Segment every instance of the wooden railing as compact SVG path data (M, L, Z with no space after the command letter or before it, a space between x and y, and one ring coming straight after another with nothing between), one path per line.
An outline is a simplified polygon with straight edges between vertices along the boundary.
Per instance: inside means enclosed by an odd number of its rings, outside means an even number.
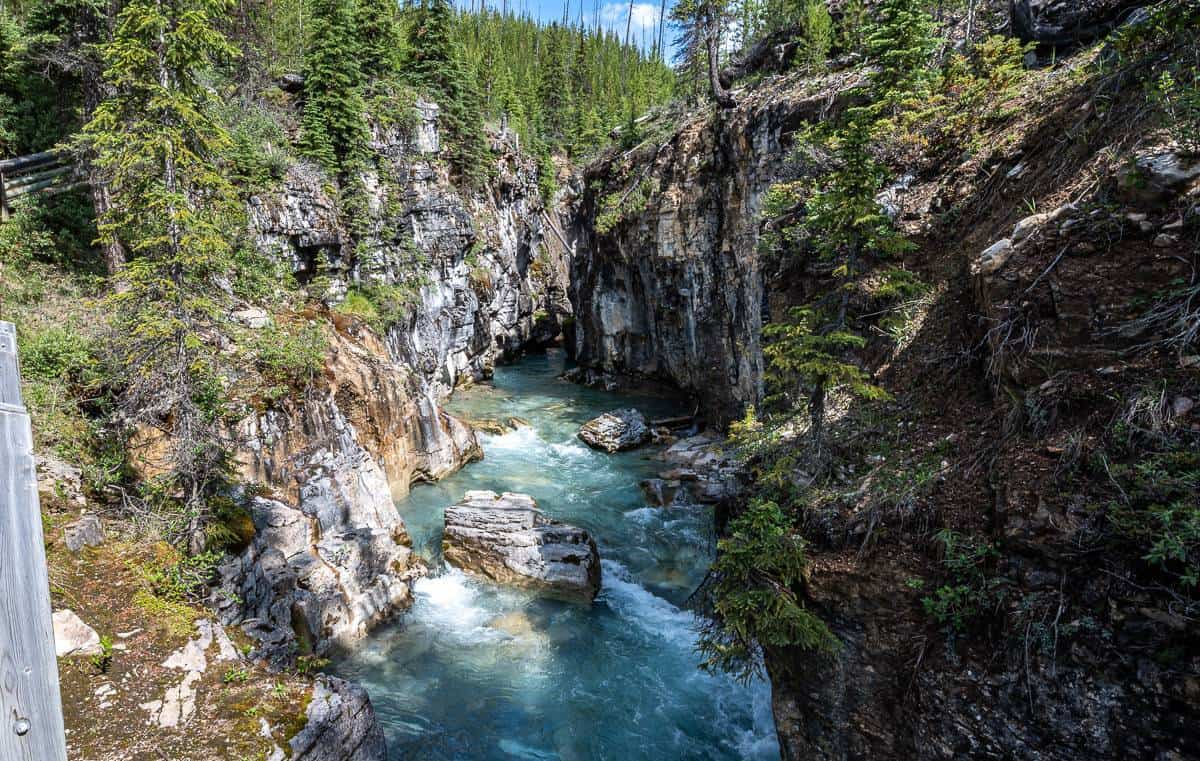
M84 184L74 179L75 167L69 154L52 151L48 151L0 161L0 222L6 221L12 213L11 201L21 197L36 194L54 194L74 189Z
M47 568L33 454L30 419L21 401L16 347L16 332L13 323L0 322L0 758L4 761L66 761L64 725L52 623Z

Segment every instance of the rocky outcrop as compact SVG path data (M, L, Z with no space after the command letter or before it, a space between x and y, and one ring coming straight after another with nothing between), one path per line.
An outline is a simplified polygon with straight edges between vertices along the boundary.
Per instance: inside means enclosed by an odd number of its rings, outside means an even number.
M1065 47L1097 39L1112 30L1130 10L1146 4L1143 0L1015 0L1012 4L1012 27L1014 34L1023 41Z
M440 479L480 454L471 428L443 411L429 390L408 366L394 361L380 339L368 328L338 319L339 329L328 331L329 348L323 373L301 398L289 398L245 417L238 430L239 462L245 479L270 485L290 502L328 503L320 509L346 510L351 503L388 512L383 506L406 494L412 482Z
M673 493L673 498L676 502L686 495L687 501L708 504L715 504L737 497L741 490L740 467L726 450L723 438L713 433L704 433L678 440L661 453L660 457L671 467L660 474L661 487Z
M737 92L738 108L715 117L709 113L688 117L666 142L647 141L628 153L611 152L585 170L579 195L569 203L570 229L578 252L572 260L571 286L575 317L571 349L595 381L616 382L631 378L661 380L696 395L708 420L720 425L740 415L743 405L759 400L762 381L761 329L769 302L757 247L761 206L767 187L787 175L786 160L791 135L803 122L819 120L858 79L856 74L834 74L814 88L803 89L778 83L749 92Z
M256 533L250 548L220 567L221 582L215 603L225 623L238 624L259 643L259 654L276 667L286 667L299 653L325 654L334 643L348 643L363 637L377 624L411 603L411 581L425 573L424 566L414 559L402 521L392 503L369 505L345 504L342 509L311 510L312 506L328 507L328 501L306 502L310 512L270 499L257 498L250 502Z
M182 679L168 688L162 698L143 703L139 706L149 714L152 722L162 729L173 729L187 724L196 713L198 685L209 666L210 658L213 663L240 661L240 656L222 627L207 619L196 621L197 636L162 662L161 667L170 671L182 673ZM209 650L214 647L217 651L210 655Z
M612 453L636 448L650 441L652 437L652 433L643 414L636 409L628 408L605 413L583 424L578 434L579 438L590 447Z
M527 345L551 341L558 335L561 319L571 311L566 294L565 253L542 208L535 161L516 151L514 136L506 132L491 136L495 175L480 192L468 198L453 186L438 155L437 105L418 101L418 122L411 131L377 127L372 131L372 167L358 179L365 194L365 217L355 238L348 232L345 209L326 191L330 180L313 165L302 163L290 168L278 193L258 195L248 202L253 236L260 251L288 264L301 282L310 282L319 272L328 277L327 301L338 304L350 288L392 287L407 292L408 314L388 328L387 344L392 360L411 368L437 400L458 384L488 376L495 361L513 356Z
M97 655L102 652L101 641L98 633L71 610L64 609L53 612L52 623L57 657L84 656Z
M63 530L63 539L67 548L73 552L77 552L86 547L93 547L102 544L105 539L104 527L98 515L92 514L85 514L78 520L65 526Z
M443 553L447 563L496 581L539 589L558 596L591 601L599 590L601 573L600 558L594 541L585 530L545 518L529 495L509 493L499 495L490 491L470 491L461 502L446 509Z
M338 678L322 675L317 678L305 716L305 727L289 741L292 761L387 761L385 738L368 695L362 687Z

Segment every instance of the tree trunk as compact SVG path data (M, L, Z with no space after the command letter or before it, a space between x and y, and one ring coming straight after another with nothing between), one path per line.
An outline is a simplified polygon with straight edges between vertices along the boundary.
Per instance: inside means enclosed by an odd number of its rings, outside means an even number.
M818 465L818 469L823 461L824 427L826 392L826 385L824 381L818 381L814 386L810 396L809 404L810 422L810 435L811 443L814 453L814 460Z
M734 100L722 86L719 79L720 30L716 11L711 5L707 5L702 12L702 20L707 51L709 80L712 96L721 108L726 109L733 108L735 104Z
M87 171L95 214L97 219L103 219L112 207L111 198L107 186L89 164ZM111 276L119 273L124 267L127 260L124 247L117 238L111 237L103 245L103 259L107 274Z

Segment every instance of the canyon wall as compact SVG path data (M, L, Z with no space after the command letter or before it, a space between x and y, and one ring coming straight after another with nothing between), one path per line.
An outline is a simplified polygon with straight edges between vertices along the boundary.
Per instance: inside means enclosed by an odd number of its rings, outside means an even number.
M1023 91L962 150L933 124L915 125L915 143L880 147L897 181L879 200L916 249L884 264L905 268L928 286L896 335L870 328L861 361L894 400L877 406L841 399L828 424L835 454L830 496L817 505L792 504L810 566L797 596L826 622L842 644L832 657L778 647L764 652L784 758L1187 758L1200 753L1192 726L1200 716L1193 604L1166 586L1164 573L1105 515L1136 496L1121 489L1171 489L1200 444L1198 361L1182 315L1194 301L1200 215L1200 159L1172 145L1146 107L1141 87L1104 78L1085 44L1115 22L1117 4L1015 3L1044 24L1091 13L1103 24L1079 24L1070 46L1080 57L1064 64L1057 37L1029 36L1046 46ZM813 261L772 262L757 249L764 195L771 183L821 175L821 156L786 157L797 128L835 115L853 81L836 73L819 77L771 74L733 93L737 107L645 124L648 135L632 150L611 150L585 170L566 211L576 251L570 268L575 317L570 344L591 383L659 380L694 394L708 423L725 424L762 396L761 328L830 283ZM952 544L965 538L983 548L982 560L965 580L953 570ZM1008 3L986 3L989 24L1006 29ZM811 476L795 468L776 476L802 494ZM1185 467L1163 472L1153 488L1129 474L1151 467Z
M859 80L856 74L835 74L803 88L780 82L738 91L738 106L730 111L685 113L678 128L647 138L631 151L613 149L585 169L565 211L576 252L571 261L571 300L575 310L571 346L589 381L610 385L639 380L660 381L696 396L704 420L720 425L740 416L745 406L761 398L763 367L760 334L772 311L771 280L764 272L758 242L764 196L772 184L806 171L789 158L792 133L803 124L817 122L840 103L840 95Z

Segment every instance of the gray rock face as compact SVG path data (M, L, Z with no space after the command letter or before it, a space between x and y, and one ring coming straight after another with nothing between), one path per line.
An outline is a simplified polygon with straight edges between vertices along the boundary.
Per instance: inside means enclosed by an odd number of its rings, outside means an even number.
M579 438L591 447L612 453L632 449L649 442L653 436L642 413L636 409L628 408L605 413L585 423L578 433Z
M1121 20L1125 12L1144 4L1144 0L1015 0L1011 5L1012 25L1015 35L1025 42L1036 42L1048 45L1065 46L1096 39L1114 28Z
M1132 202L1147 205L1153 205L1172 198L1200 176L1200 158L1185 156L1175 151L1156 151L1137 156L1128 170L1118 178L1118 187L1123 197Z
M67 548L73 552L77 552L86 547L97 546L103 543L105 539L104 528L98 515L88 514L64 528L63 537Z
M715 504L735 497L740 493L741 483L738 478L739 466L724 452L722 439L714 434L702 434L682 439L674 443L661 454L661 458L673 467L661 474L668 484L678 484L681 492L672 496L674 501L688 501L707 504Z
M287 667L302 647L323 655L333 644L351 642L365 636L375 625L411 603L411 580L424 574L424 567L413 559L402 521L388 497L386 504L364 505L347 501L337 510L324 508L340 503L326 499L309 500L299 509L275 500L256 498L250 506L257 533L249 549L220 568L221 584L214 601L225 624L242 624L245 631L258 641L260 654L277 667Z
M447 562L463 570L484 576L495 581L542 589L557 596L591 601L599 590L601 578L600 558L594 541L585 530L545 518L531 497L523 494L470 491L461 502L446 509L443 551Z
M322 674L317 679L306 716L307 722L303 729L289 741L292 761L387 761L385 737L367 693L360 685Z
M858 74L834 74L817 93L762 88L739 95L738 107L725 113L718 129L708 123L708 114L683 121L673 138L660 146L648 141L629 155L613 152L590 166L567 210L578 253L571 259L571 285L575 316L571 341L578 363L601 383L633 377L663 381L696 395L710 423L722 424L739 416L744 405L757 402L761 394L763 363L759 338L768 302L757 244L764 192L783 175L790 133L802 120L819 120L832 103L843 103ZM631 198L644 194L646 203L630 204L611 225L596 225L607 206L627 195ZM635 182L643 186L639 193L630 192Z
M390 328L386 344L393 360L412 369L437 401L458 383L488 377L496 360L512 356L528 344L552 341L559 333L560 318L568 314L566 255L557 235L551 233L538 188L536 163L516 151L512 135L504 132L493 139L496 178L477 197L464 197L452 184L438 159L440 148L437 128L438 106L422 101L416 105L421 118L412 132L375 128L371 143L374 163L361 179L367 191L367 232L352 242L336 198L325 190L330 181L317 167L302 163L290 168L280 193L252 198L248 205L252 234L260 251L290 265L300 282L310 280L319 269L332 279L326 299L336 305L351 287L378 285L415 289L410 316Z

